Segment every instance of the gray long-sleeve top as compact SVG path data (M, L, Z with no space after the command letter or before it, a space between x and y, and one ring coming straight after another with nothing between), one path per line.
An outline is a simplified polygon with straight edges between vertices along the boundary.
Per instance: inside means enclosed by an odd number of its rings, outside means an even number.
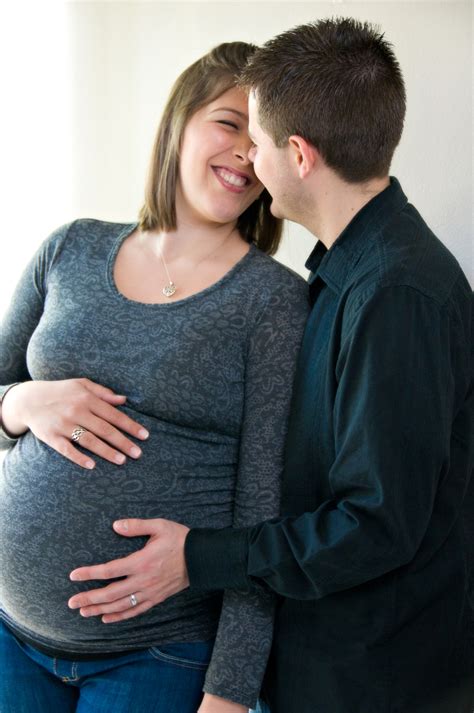
M101 459L90 473L69 462L29 432L16 441L0 433L0 445L7 449L0 480L0 605L4 621L23 638L64 656L94 655L154 647L173 641L194 641L217 637L203 690L252 707L258 694L272 638L273 596L262 587L251 590L203 594L186 590L137 618L106 626L96 617L85 619L66 606L70 595L97 584L71 583L69 572L79 566L105 562L142 548L145 538L123 539L111 530L114 519L128 517L173 519L192 527L245 527L277 515L279 507L279 480L296 357L308 309L307 286L302 279L252 246L247 254L216 284L186 299L165 304L144 304L126 298L116 289L112 271L119 247L136 226L84 220L60 228L43 244L23 275L0 331L0 395L10 383L32 379L51 380L85 377L128 396L123 410L151 432L140 459L118 467Z

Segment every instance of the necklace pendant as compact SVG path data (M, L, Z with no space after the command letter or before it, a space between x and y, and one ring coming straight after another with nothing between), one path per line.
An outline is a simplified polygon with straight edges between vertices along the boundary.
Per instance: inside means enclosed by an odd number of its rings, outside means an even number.
M170 282L169 284L164 287L163 286L162 292L166 297L170 297L174 295L176 291L176 287L173 282Z

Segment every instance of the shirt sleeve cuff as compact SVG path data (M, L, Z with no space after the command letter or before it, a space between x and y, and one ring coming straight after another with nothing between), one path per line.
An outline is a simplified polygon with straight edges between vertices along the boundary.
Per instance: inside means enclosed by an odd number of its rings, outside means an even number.
M214 695L237 704L245 706L250 709L257 709L258 693L250 697L249 695L240 693L236 695L232 692L227 691L224 687L211 685L206 682L203 687L204 692Z
M229 528L219 530L207 528L197 528L190 531L185 542L185 555L190 585L192 589L206 590L237 589L247 590L253 587L247 573L248 547L250 528L233 529Z
M19 382L14 383L0 386L0 449L5 449L16 443L20 436L16 436L9 433L5 428L2 421L1 407L3 399L6 395L10 389L19 384Z

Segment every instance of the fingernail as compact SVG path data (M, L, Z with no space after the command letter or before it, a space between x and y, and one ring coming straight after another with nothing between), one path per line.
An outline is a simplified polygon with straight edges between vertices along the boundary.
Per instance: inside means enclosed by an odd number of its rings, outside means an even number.
M69 576L71 581L80 581L80 577L75 573L73 571Z
M95 465L95 463L93 461L89 460L85 462L85 467L89 469L94 469Z
M83 617L88 617L91 615L86 611L88 610L81 609L80 611L80 615Z
M117 453L114 457L116 463L118 464L122 464L124 463L126 459L125 455Z
M139 430L138 435L141 438L145 439L149 437L149 433L145 428L144 430L143 428Z
M136 446L132 446L134 447L130 448L130 455L135 458L138 458L141 454L142 453L140 449Z
M114 523L115 527L124 531L128 531L128 524L126 520L119 520Z

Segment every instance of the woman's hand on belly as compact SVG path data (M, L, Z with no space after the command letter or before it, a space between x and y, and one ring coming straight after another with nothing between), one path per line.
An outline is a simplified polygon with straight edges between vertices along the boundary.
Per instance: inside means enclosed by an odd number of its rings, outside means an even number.
M73 446L72 435L76 435L75 441L83 448L117 465L124 463L127 455L137 459L142 451L122 433L124 432L142 440L148 437L147 431L139 424L120 411L116 407L125 403L127 397L115 394L111 389L83 378L58 381L31 381L18 384L7 393L2 403L2 421L9 434L20 435L29 430L39 439L69 460L84 468L94 468L96 462Z
M184 545L189 528L181 524L161 519L130 519L114 522L114 528L117 533L128 537L149 536L149 540L142 549L126 557L103 564L75 569L70 576L72 581L105 580L123 578L119 581L103 587L78 594L69 599L68 606L73 609L79 608L82 616L102 616L103 623L111 623L135 617L189 586L184 551Z

